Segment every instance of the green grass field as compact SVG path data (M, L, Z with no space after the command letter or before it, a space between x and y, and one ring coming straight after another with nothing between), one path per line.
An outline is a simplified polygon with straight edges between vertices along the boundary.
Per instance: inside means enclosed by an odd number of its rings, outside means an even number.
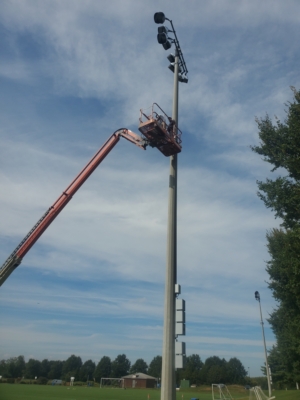
M96 387L75 387L59 386L37 385L0 384L0 399L3 400L94 400L160 400L160 391L155 389L128 389L124 390L120 389L100 389ZM208 387L201 387L199 388L183 390L176 392L177 400L189 400L192 398L199 398L199 400L212 400L211 389ZM294 390L288 391L276 391L274 394L278 400L300 400L300 391ZM229 391L234 399L246 400L250 397L247 392L242 388L229 386Z

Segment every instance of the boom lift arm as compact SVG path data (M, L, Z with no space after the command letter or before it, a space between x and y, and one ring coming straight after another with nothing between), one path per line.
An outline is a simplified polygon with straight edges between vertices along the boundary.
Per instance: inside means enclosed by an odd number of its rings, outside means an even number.
M9 276L20 264L23 258L26 254L52 222L69 202L72 197L93 172L109 153L122 137L128 140L144 150L146 148L147 142L137 134L125 128L121 128L113 133L109 139L104 144L78 175L65 190L61 195L40 219L11 254L2 266L0 270L0 287Z

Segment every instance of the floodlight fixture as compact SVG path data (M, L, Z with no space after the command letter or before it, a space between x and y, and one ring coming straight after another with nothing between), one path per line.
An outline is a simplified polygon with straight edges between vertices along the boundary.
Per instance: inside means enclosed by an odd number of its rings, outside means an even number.
M169 50L171 47L172 46L170 41L168 39L167 42L161 45L163 46L165 50Z
M165 33L167 36L169 31L170 31L167 27L163 25L163 26L158 27L158 33Z
M175 62L171 63L168 67L174 74L175 68L175 63L173 63Z
M175 56L173 54L169 54L167 57L167 59L171 62L169 63L174 63L175 61Z
M179 81L184 83L188 83L188 78L185 76L187 75L179 74L178 79Z
M161 43L165 50L167 50L171 48L171 40L168 36L169 29L167 27L163 26L162 26L158 28L157 40L160 45Z
M154 19L155 23L159 24L163 24L164 23L166 18L163 12L158 12L154 14Z
M176 33L172 20L168 19L163 12L158 12L154 14L154 19L155 23L159 24L163 24L167 20L171 24L171 29L163 25L158 28L157 40L159 44L161 44L166 51L171 48L173 43L175 45L176 53L178 57L178 82L188 83L188 79L187 77L188 71L186 65L180 46ZM175 64L175 55L171 54L167 57L171 64ZM169 69L174 73L175 69L174 65L169 65Z
M255 299L258 301L260 301L260 295L258 291L255 291Z
M175 62L171 62L169 66L168 67L174 74L175 68ZM182 70L180 66L179 64L178 69L181 74ZM180 73L179 75L179 81L180 79Z
M167 43L168 39L168 36L164 33L158 33L157 36L157 40L159 44L163 44Z

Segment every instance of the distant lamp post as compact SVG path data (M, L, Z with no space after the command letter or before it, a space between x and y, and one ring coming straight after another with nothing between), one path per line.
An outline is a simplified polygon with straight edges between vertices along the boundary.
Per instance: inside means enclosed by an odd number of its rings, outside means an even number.
M177 282L177 154L170 156L169 194L168 213L167 244L166 278L165 291L164 314L163 348L162 363L161 388L161 400L176 400L175 365L175 285ZM173 43L175 47L175 54L170 54L167 58L170 63L169 68L174 74L173 98L172 119L175 123L176 130L178 126L178 90L179 82L188 83L187 75L188 71L186 65L172 21L166 17L163 12L158 12L154 14L154 22L158 24L162 24L167 20L171 24L171 29L163 25L158 28L157 39L158 43L162 45L165 50L171 49Z
M264 325L263 321L262 314L260 299L260 295L258 291L255 291L255 299L258 301L259 305L261 322L263 339L265 355L266 370L267 374L268 387L269 397L273 396L272 395L271 383L269 366L268 363L267 353L265 337L264 330Z

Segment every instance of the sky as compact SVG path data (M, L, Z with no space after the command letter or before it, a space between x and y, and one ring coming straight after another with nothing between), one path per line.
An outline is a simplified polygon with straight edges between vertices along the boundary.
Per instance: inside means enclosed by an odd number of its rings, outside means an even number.
M2 0L0 6L0 136L0 258L2 263L113 132L125 126L138 134L139 110L149 108L155 101L170 115L172 110L173 76L166 57L175 47L166 52L156 41L157 27L153 19L154 12L163 11L173 22L188 69L188 83L179 83L179 127L182 132L183 147L178 159L178 282L181 286L181 296L186 302L186 336L179 340L186 341L187 355L199 354L203 361L210 356L240 359L250 376L260 376L264 355L259 306L254 297L256 289L260 292L267 346L269 350L277 342L266 318L277 306L268 287L266 233L281 224L258 198L256 181L274 177L270 166L249 148L259 143L256 117L285 118L285 104L294 98L290 86L299 88L299 41L300 3L296 1L266 1L142 0L68 0L58 1ZM23 355L27 359L65 360L72 354L98 362L104 355L113 358L124 353L132 363L142 357L148 364L162 349L168 198L169 160L156 149L149 147L144 151L122 139L55 220L0 289L0 359Z

